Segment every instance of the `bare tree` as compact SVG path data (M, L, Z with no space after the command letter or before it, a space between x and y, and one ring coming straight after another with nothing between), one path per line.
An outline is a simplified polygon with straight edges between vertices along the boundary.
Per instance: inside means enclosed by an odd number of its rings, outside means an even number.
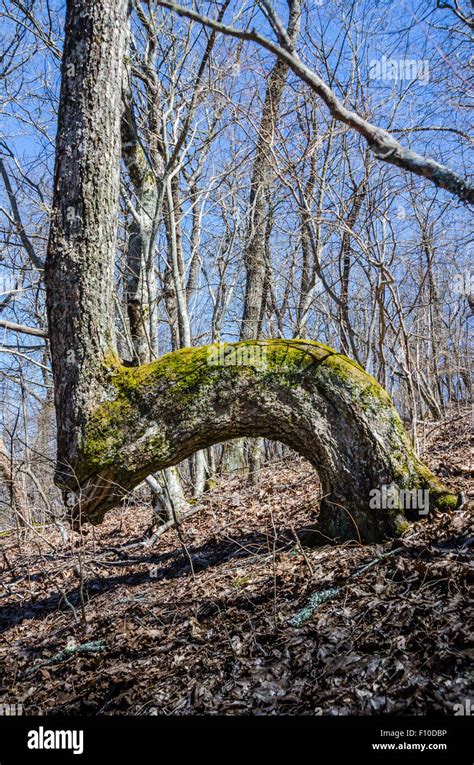
M255 29L248 31L229 26L167 0L156 0L160 5L188 18L199 22L217 31L240 39L258 43L288 65L296 75L319 95L335 119L344 123L364 137L372 151L382 160L430 180L436 185L449 191L467 202L474 203L474 186L448 167L404 147L385 130L375 126L356 113L346 108L339 100L331 89L316 73L303 63L296 51L281 21L265 0L261 2L265 8L278 42L273 42L259 33Z
M93 6L83 0L76 0L68 5L62 74L52 226L46 265L47 300L58 425L58 483L76 495L75 513L83 520L100 521L105 511L154 470L168 467L197 451L222 440L247 435L278 439L303 453L319 470L325 495L321 510L321 527L338 538L374 539L399 532L403 526L402 513L367 509L371 487L387 482L395 486L429 485L434 505L455 506L458 501L417 459L388 395L357 365L325 346L307 341L270 341L238 344L230 348L231 354L252 351L252 356L236 366L221 360L222 345L180 350L139 368L122 367L117 359L113 330L113 270L119 203L121 87L124 70L127 4L103 0ZM265 350L265 364L258 356Z

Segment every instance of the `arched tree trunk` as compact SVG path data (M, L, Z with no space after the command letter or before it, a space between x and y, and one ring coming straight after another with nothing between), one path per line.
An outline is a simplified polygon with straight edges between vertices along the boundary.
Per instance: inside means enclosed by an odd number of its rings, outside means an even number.
M260 436L285 443L308 459L320 474L324 497L321 509L321 530L333 537L371 541L398 534L406 527L406 516L401 507L370 509L372 490L385 488L389 496L398 496L402 490L429 489L432 508L456 507L458 498L442 485L415 456L409 438L386 391L357 364L320 343L300 340L275 340L215 345L177 351L139 368L123 367L111 357L107 363L110 384L108 399L91 412L76 470L79 491L75 513L94 524L102 521L105 511L150 473L177 463L200 449L239 436Z
M288 73L288 65L277 59L268 78L259 128L251 179L249 207L250 211L244 256L246 275L245 295L240 336L241 340L261 338L266 304L266 282L273 277L269 271L268 258L270 208L269 201L274 180L274 161L272 150L283 95ZM251 486L257 483L260 469L262 444L260 440L252 440L245 443L238 442L232 446L232 459L245 463L244 450L247 454L248 468L248 481ZM299 0L288 0L288 23L287 34L293 45L299 34L301 7Z
M66 490L74 515L97 524L127 491L153 472L176 464L198 450L224 440L246 436L260 436L281 441L302 454L316 467L323 485L324 496L321 511L321 529L332 537L370 541L399 533L407 524L402 509L370 509L370 492L385 485L392 496L400 489L429 488L432 507L454 508L458 500L419 462L387 393L361 367L324 345L303 340L247 341L237 344L180 349L142 367L122 367L114 348L112 288L119 192L121 92L125 47L127 0L69 0L67 8L52 225L46 267L47 301L58 426L58 454L57 483Z

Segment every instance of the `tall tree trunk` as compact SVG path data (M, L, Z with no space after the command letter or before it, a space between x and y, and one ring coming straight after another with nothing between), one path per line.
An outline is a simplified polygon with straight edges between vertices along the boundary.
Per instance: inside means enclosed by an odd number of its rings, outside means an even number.
M2 439L0 437L0 475L5 483L10 495L11 508L15 511L19 527L26 527L31 521L30 513L24 491L13 471L13 464Z
M136 205L129 232L126 281L127 291L127 311L134 354L134 363L139 364L147 363L158 356L157 321L157 289L153 255L159 223L162 217L163 209L167 211L165 192L166 187L165 168L162 145L160 140L161 112L159 97L159 86L156 73L156 40L150 32L144 65L147 76L147 119L149 135L149 158L145 155L134 119L130 75L128 70L124 81L124 109L121 126L122 140L122 155L133 189ZM152 505L158 521L168 520L178 513L185 502L184 494L178 472L174 467L169 467L161 474L147 476L146 480L153 493ZM178 303L171 294L171 301L175 307Z
M120 127L122 108L122 85L127 22L128 0L68 0L67 4L58 126L52 218L45 269L49 331L53 368L58 434L57 480L64 486L74 485L74 468L79 458L79 448L90 408L106 395L105 358L114 348L113 276L120 181Z
M343 231L339 258L339 262L341 270L341 288L339 310L339 317L341 332L341 344L342 352L355 358L359 361L358 354L350 317L350 275L352 266L351 251L351 239L352 231L357 221L364 200L366 195L366 179L364 178L357 188L354 189L346 222L346 226Z
M259 339L263 313L262 309L266 270L265 246L267 233L267 220L268 210L267 201L273 182L273 162L271 150L278 118L281 99L284 91L289 66L279 59L274 65L268 79L252 173L250 195L250 213L244 257L246 272L246 285L240 339ZM288 35L293 44L298 36L300 21L300 0L289 0Z
M271 277L267 247L270 232L268 224L270 191L273 184L272 149L281 100L286 82L289 67L278 58L268 78L264 104L259 127L259 133L251 180L250 201L250 214L245 251L246 284L244 304L240 336L241 340L260 338ZM248 478L250 485L255 485L258 481L261 459L261 442L246 442L245 448L249 469ZM293 44L299 31L301 9L299 0L288 0L289 10L288 35ZM233 449L242 448L237 443Z
M157 300L156 280L153 256L158 220L161 212L161 191L156 169L151 168L144 154L134 122L131 104L131 95L126 93L127 102L122 121L122 154L133 188L136 201L136 205L129 228L129 233L126 262L126 303L135 363L146 363L157 356L156 304Z

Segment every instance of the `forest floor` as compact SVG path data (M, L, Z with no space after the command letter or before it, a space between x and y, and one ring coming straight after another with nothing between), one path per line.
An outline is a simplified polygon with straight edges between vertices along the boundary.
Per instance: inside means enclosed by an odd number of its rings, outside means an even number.
M134 507L109 512L103 525L65 545L54 527L31 539L19 548L14 537L0 539L0 703L21 704L26 714L290 714L453 713L454 707L472 696L472 646L469 642L467 574L473 540L472 517L469 509L415 523L404 538L368 546L350 544L309 549L300 546L296 532L315 522L319 487L316 475L307 463L297 458L264 467L257 487L249 488L241 477L225 478L202 500L205 507L182 526L180 536L172 528L151 547L128 545L142 541L151 518L150 508ZM469 413L432 430L423 442L426 460L438 475L473 498L470 420Z

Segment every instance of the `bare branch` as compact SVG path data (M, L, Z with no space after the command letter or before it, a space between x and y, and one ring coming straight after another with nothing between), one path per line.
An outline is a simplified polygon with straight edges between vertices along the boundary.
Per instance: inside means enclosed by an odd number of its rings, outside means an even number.
M315 91L324 102L335 119L346 124L364 137L372 151L379 159L430 180L438 187L445 189L462 200L474 204L474 185L446 166L404 147L387 131L370 123L358 114L346 108L331 89L316 73L303 63L296 52L292 53L262 35L254 29L247 31L229 26L168 0L157 0L158 4L175 12L182 16L198 22L229 36L256 43L286 62L295 74Z
M48 338L48 334L43 330L37 328L33 328L23 325L18 324L4 320L0 320L0 327L4 328L11 331L18 332L24 334L36 336L46 338Z

